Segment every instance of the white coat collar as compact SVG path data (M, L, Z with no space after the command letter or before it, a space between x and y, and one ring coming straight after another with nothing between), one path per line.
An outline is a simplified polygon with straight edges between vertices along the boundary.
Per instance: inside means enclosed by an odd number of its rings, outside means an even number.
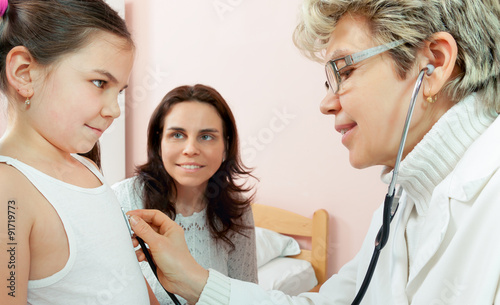
M441 117L438 121L401 163L397 183L401 185L411 201L412 200L419 215L426 215L434 188L450 174L471 144L491 125L498 114L488 113L480 110L479 103L474 93L455 105ZM389 183L392 175L392 169L385 168L381 178L384 182Z

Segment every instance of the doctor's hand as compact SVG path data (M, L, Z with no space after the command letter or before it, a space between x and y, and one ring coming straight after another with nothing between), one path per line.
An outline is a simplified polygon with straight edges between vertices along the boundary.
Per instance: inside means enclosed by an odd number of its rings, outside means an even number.
M164 288L170 292L181 296L191 304L195 304L198 300L201 293L208 279L208 271L199 265L191 255L185 241L184 230L161 211L148 209L146 210L134 210L126 213L131 216L130 221L131 226L136 235L142 238L148 245L152 256L157 266L158 277ZM137 250L137 256L140 262L146 259L142 250ZM138 246L138 241L134 239L134 246Z

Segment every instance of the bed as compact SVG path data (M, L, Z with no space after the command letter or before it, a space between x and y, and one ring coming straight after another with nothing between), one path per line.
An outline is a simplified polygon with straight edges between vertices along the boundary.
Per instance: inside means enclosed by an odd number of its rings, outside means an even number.
M257 256L259 279L259 285L268 290L280 290L290 295L296 295L302 292L313 291L318 291L320 286L326 281L328 226L329 216L327 210L321 209L315 211L312 219L283 209L254 203L252 207L256 229ZM305 239L310 239L311 249L302 249L296 239Z

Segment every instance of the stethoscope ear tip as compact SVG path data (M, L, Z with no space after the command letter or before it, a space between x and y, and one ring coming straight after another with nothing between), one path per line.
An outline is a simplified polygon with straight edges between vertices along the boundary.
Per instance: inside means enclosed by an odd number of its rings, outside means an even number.
M435 68L432 64L428 64L426 67L427 69L426 73L428 76L432 74Z

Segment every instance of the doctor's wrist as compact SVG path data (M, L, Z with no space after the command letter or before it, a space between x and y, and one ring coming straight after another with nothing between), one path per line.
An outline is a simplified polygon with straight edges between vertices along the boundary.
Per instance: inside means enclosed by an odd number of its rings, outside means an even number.
M197 305L227 305L230 303L231 285L230 278L212 269L209 269L209 276L198 301Z
M209 271L200 266L201 265L196 264L193 269L184 273L184 277L179 285L179 290L180 290L178 294L188 301L188 304L196 304L200 297L209 277Z

